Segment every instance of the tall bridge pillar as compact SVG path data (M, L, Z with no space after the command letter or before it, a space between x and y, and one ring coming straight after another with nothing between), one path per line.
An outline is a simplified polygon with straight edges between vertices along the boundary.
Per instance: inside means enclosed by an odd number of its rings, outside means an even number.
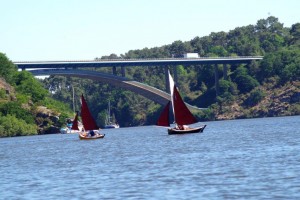
M113 75L117 75L117 73L116 66L113 66Z
M218 96L219 92L219 83L218 68L218 64L216 64L214 65L215 77L215 82L216 96Z
M174 82L177 83L178 83L178 79L177 66L174 66L173 69Z
M228 69L227 64L223 64L223 74L224 80L228 80Z
M168 93L170 93L169 79L168 72L168 66L164 66L164 68L165 74L164 72L165 76L165 84L166 90L164 90Z
M125 67L123 66L121 66L121 71L122 77L125 77L126 75L125 71Z

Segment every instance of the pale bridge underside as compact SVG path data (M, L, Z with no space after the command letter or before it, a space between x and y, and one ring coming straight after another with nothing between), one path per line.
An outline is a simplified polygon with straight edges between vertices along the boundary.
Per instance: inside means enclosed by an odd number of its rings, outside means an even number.
M157 103L165 106L170 99L170 94L158 89L142 83L128 79L128 78L116 76L110 74L99 72L86 70L68 69L44 69L42 70L30 70L31 73L36 76L51 75L69 76L76 77L85 78L94 80L113 85L117 87L120 87L138 94L143 96ZM192 111L195 111L201 109L187 104L188 108Z

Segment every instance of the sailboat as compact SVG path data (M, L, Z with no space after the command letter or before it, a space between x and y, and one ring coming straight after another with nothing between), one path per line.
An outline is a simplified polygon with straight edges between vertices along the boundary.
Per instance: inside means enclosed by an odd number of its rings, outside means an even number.
M169 83L171 94L171 98L170 100L164 108L156 124L156 125L170 127L170 118L169 120L170 107L172 107L172 112L174 119L175 127L172 128L172 127L168 129L168 135L175 134L197 133L202 132L205 129L206 125L202 125L197 127L193 127L193 128L186 125L197 123L196 119L187 107L181 97L173 79L169 71L168 70L169 79Z
M72 119L68 118L66 122L66 125L60 129L60 133L62 134L73 133L78 133L82 131L83 127L82 123L78 121L78 120L77 118L75 122L76 124L77 129L76 127L76 129L72 129L73 125L73 123L77 115L77 113L75 111L74 94L74 88L72 85L73 93L73 110L76 115L74 119Z
M104 138L105 134L101 134L99 131L99 128L96 123L90 112L87 104L83 95L81 97L81 115L83 127L84 130L81 132L79 132L79 138L83 140L87 140L94 139ZM77 113L73 122L72 130L79 130L78 127L78 113Z
M105 127L103 128L107 129L112 128L119 128L119 125L118 124L111 121L112 118L110 108L110 100L108 103L107 118L106 116Z
M69 134L78 133L82 131L83 127L83 125L78 121L74 123L77 123L77 127L79 128L75 129L72 129L73 123L75 121L76 115L74 119L68 119L66 126L61 128L60 131L61 134Z

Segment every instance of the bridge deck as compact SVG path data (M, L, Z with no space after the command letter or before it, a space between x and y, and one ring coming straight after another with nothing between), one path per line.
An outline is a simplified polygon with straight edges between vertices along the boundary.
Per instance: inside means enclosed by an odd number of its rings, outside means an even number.
M93 60L71 61L34 61L14 62L14 64L18 66L18 68L24 69L35 68L74 68L97 67L120 66L155 66L178 65L190 65L213 64L227 64L246 63L250 63L251 61L264 59L262 56L246 56L242 57L211 57L189 58L174 58L152 59L113 59Z

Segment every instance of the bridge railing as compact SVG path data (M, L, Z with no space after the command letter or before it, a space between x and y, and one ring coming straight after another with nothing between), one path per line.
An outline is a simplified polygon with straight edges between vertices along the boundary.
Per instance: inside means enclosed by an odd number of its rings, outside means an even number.
M141 61L146 60L146 61L165 60L208 60L227 59L252 59L250 58L257 59L263 59L263 56L229 56L227 57L207 57L189 58L135 58L127 59L123 58L119 59L103 59L85 60L69 60L51 61L17 61L12 63L17 64L26 64L37 63L41 64L46 63L68 63L73 62L71 63L90 62L96 62L115 61Z

